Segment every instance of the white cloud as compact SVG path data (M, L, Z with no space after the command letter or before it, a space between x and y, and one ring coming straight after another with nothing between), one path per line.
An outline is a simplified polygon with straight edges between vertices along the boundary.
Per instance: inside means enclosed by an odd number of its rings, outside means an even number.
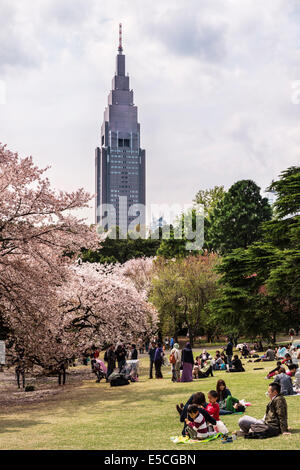
M39 166L53 165L50 173L54 187L71 190L81 186L94 193L94 149L99 143L99 131L114 71L118 40L118 23L122 21L127 66L139 111L143 145L147 152L147 201L157 203L189 203L199 189L221 184L228 187L238 179L252 178L264 189L284 168L299 163L299 122L300 106L291 103L292 81L299 80L300 46L300 6L295 0L242 0L184 0L158 2L147 0L52 0L34 1L0 0L0 79L6 83L6 105L0 106L0 140L24 155L32 154ZM86 215L93 221L93 209Z

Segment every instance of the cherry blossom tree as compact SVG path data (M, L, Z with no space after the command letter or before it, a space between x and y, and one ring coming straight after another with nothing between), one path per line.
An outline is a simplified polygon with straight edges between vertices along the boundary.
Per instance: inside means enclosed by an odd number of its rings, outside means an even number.
M146 299L148 298L149 292L151 286L151 282L154 270L155 257L143 257L141 258L132 259L120 266L122 272L124 276L132 281L136 288L144 297Z
M73 261L65 253L77 253L82 246L97 246L99 242L98 235L83 222L70 213L79 208L87 207L91 196L82 189L69 193L60 191L56 192L51 188L49 180L44 175L47 169L39 169L33 162L32 157L23 158L7 149L5 145L0 144L0 311L1 321L8 329L11 348L16 354L20 351L27 356L33 358L40 342L50 340L50 331L54 320L53 316L58 314L57 288L65 283L69 275L68 265ZM61 344L67 343L60 337Z
M75 259L81 248L99 248L99 236L85 224L83 220L78 220L70 211L87 206L91 196L81 189L72 193L56 192L51 188L49 180L44 176L46 169L42 170L35 166L31 157L21 158L0 145L0 311L1 321L8 330L8 346L13 358L25 359L45 369L59 370L66 361L80 354L94 342L101 346L120 340L127 342L148 335L156 325L156 310L146 301L145 288L135 285L129 266L125 269L120 265L76 264Z
M150 336L156 328L157 320L157 313L155 309L145 298L144 292L137 290L132 280L124 275L123 265L107 265L92 263L86 263L72 268L73 274L72 281L68 285L68 290L60 293L64 299L62 307L64 312L73 316L69 326L80 332L80 342L82 348L95 343L102 348L109 343L123 342L128 343L138 339Z

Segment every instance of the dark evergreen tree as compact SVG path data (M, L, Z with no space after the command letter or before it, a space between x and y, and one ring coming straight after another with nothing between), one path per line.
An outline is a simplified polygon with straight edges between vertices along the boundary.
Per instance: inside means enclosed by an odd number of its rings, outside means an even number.
M263 198L260 194L260 188L251 180L241 180L234 184L217 204L210 216L210 221L206 241L209 248L222 254L225 254L237 248L246 248L254 242L260 239L262 235L261 223L270 220L272 215L272 210L267 198Z

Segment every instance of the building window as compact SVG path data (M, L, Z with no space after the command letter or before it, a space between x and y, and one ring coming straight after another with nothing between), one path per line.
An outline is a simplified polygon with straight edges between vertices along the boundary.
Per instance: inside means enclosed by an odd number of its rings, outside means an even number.
M130 148L130 139L123 139L119 138L118 141L118 147L121 148L125 148L123 147Z

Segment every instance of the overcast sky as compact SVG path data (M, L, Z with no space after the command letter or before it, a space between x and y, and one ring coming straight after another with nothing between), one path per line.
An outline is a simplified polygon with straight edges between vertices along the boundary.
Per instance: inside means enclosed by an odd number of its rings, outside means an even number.
M138 107L142 147L146 149L147 169L147 203L190 203L197 191L223 184L227 190L238 179L253 179L263 190L283 169L300 163L300 107L292 87L300 84L300 1L294 0L133 0L0 0L0 82L6 86L6 104L0 104L0 141L23 156L31 155L40 167L51 165L49 176L56 189L73 190L82 187L94 194L94 148L100 144L100 128L114 70L118 44L118 24L123 23L123 44L127 68ZM94 221L93 205L85 214L90 222Z

